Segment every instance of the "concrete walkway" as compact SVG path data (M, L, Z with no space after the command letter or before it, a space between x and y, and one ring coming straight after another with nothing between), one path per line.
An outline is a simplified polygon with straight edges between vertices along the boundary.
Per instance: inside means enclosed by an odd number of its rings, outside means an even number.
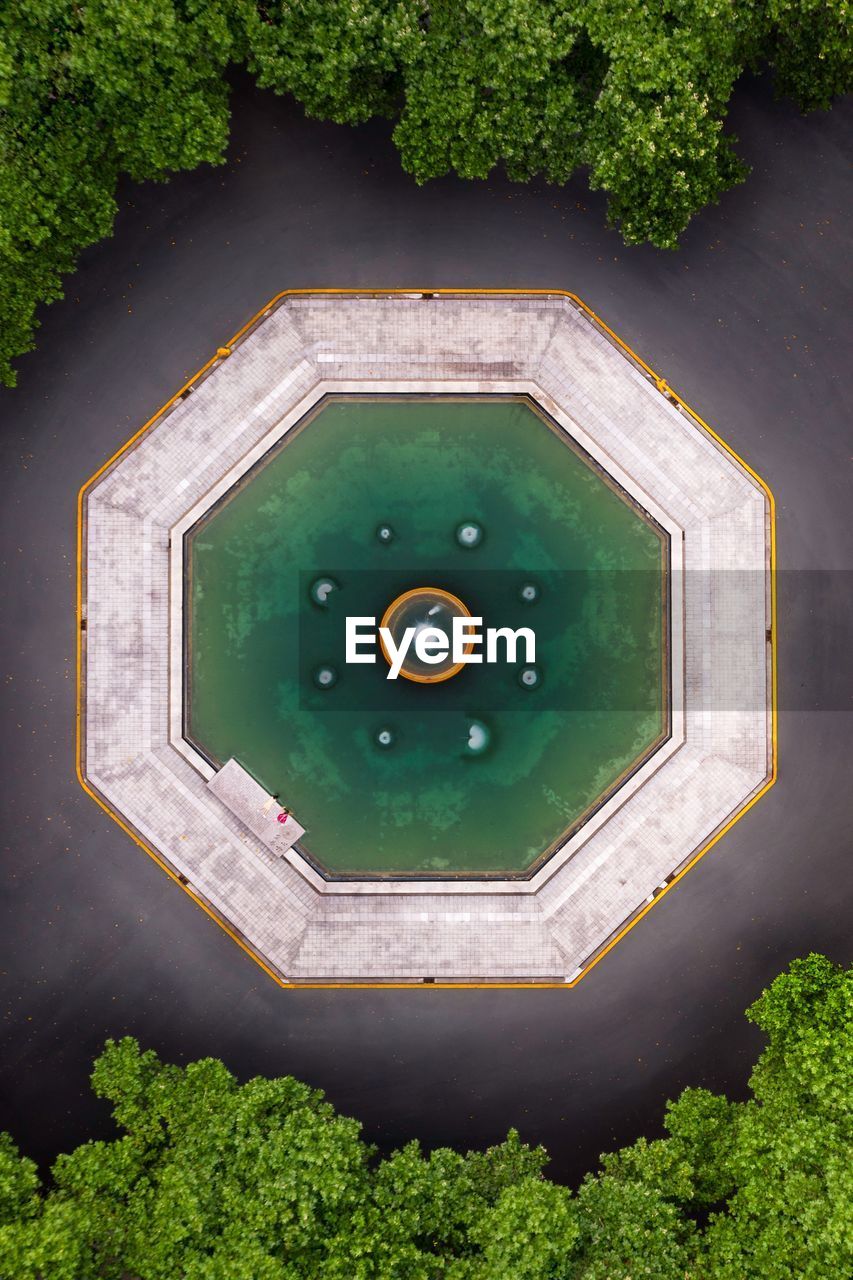
M83 501L81 770L96 795L279 980L286 982L576 982L611 943L765 789L773 773L772 706L771 498L760 482L571 296L442 294L299 294L283 296L86 489ZM376 393L528 394L658 521L670 536L670 735L665 744L527 881L325 881L293 849L283 864L210 783L211 767L183 737L185 536L188 530L325 396L364 390Z

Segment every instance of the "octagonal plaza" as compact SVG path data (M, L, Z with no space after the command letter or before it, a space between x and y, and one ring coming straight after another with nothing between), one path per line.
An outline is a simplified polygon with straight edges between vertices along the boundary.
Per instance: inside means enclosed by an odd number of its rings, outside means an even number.
M774 699L773 504L769 490L654 373L572 295L447 292L430 293L286 293L275 299L83 487L80 495L79 704L78 772L84 788L281 984L574 984L772 784L775 775ZM305 831L237 760L206 759L186 737L186 549L189 531L327 397L384 396L527 397L668 536L669 566L666 650L668 681L667 731L658 746L524 879L328 878L299 849Z

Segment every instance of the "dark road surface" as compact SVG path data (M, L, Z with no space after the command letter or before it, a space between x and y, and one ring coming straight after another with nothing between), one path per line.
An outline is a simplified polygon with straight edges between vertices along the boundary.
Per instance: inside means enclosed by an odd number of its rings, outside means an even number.
M352 130L305 121L292 105L246 88L236 93L229 165L176 178L169 186L125 187L115 238L87 252L63 302L45 312L37 352L20 361L20 387L2 395L3 570L2 663L3 1026L0 1124L40 1161L110 1127L107 1112L88 1092L89 1065L106 1036L132 1033L173 1061L218 1054L238 1075L292 1073L323 1089L385 1149L417 1136L428 1145L480 1146L500 1138L511 1124L552 1151L554 1176L576 1181L602 1150L658 1131L664 1100L691 1084L742 1093L761 1039L741 1013L790 958L813 949L849 959L853 720L849 692L853 605L853 511L850 346L851 179L843 146L853 115L849 105L803 119L759 84L738 92L732 124L754 172L747 182L693 222L678 254L625 246L604 224L603 202L578 183L565 189L441 180L420 190L402 173L384 125ZM73 771L74 523L77 486L275 291L319 285L555 287L577 292L761 473L776 493L782 575L779 601L780 782L573 992L281 991L81 792Z

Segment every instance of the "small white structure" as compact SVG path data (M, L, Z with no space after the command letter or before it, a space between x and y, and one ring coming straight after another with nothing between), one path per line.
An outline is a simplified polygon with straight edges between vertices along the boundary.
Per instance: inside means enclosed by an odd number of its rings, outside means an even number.
M208 787L254 835L258 837L276 856L283 857L304 834L306 830L232 757L207 783Z

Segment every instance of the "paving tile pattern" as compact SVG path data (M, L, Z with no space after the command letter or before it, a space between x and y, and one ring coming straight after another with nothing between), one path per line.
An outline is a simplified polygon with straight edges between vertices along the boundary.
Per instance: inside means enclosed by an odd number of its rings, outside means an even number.
M561 981L571 977L766 783L771 765L769 510L764 490L573 303L564 297L363 296L314 295L284 299L195 387L88 489L84 505L84 771L91 786L268 966L288 981ZM505 391L533 387L545 407L656 512L662 512L683 560L683 611L672 618L683 652L683 732L579 836L530 883L327 884L294 853L281 858L209 785L211 770L180 742L181 594L174 571L184 527L325 392L332 389Z

